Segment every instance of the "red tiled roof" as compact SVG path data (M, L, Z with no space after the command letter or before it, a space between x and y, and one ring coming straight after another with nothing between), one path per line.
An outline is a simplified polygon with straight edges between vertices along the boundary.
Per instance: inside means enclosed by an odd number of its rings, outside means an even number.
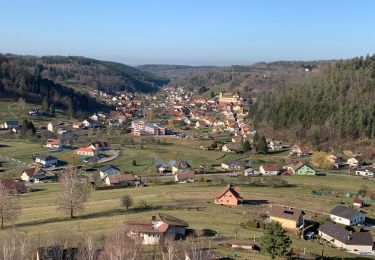
M228 184L220 193L216 193L218 194L214 197L217 199L221 198L222 196L228 192L230 192L237 198L242 199L242 197L240 195L240 188L237 186L231 185L233 184Z
M262 165L263 169L266 171L277 171L279 169L277 165L269 163L266 163Z

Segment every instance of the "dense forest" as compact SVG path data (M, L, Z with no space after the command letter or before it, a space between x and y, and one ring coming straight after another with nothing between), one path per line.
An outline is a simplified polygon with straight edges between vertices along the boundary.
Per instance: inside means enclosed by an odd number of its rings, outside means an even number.
M255 103L250 102L250 116L257 122L268 121L275 130L286 129L292 130L298 139L309 139L313 145L318 145L329 140L358 140L375 139L375 55L327 63L319 76L310 78L299 84L281 84L275 92L265 91L257 98Z
M30 64L26 66L15 59L10 59L6 56L0 55L0 94L2 97L6 96L15 98L22 97L29 101L39 103L46 103L45 106L51 106L66 109L67 115L71 117L87 112L102 108L104 109L103 105L98 103L87 94L80 93L71 88L58 84L48 79L42 77L43 66L39 64L35 65L31 70Z
M153 92L158 90L162 85L166 84L170 81L165 78L156 76L151 73L139 70L130 66L115 62L101 61L84 57L70 56L44 56L40 57L34 56L23 56L6 54L6 57L10 60L14 60L19 64L28 67L31 69L38 65L41 77L69 86L82 88L87 87L88 89L95 88L109 93L113 93L125 90L135 92Z

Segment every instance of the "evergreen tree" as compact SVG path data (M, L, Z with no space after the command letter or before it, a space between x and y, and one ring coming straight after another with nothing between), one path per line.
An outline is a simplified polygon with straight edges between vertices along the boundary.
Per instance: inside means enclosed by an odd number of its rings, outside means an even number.
M43 98L42 107L43 112L48 113L49 111L49 101L47 96L46 96Z
M251 145L249 141L247 140L246 139L243 143L243 150L245 153L251 151Z
M272 222L267 225L266 228L265 232L262 238L261 239L261 250L269 254L273 260L277 257L285 257L287 256L289 252L289 248L292 242L286 232L282 227L280 223L272 221Z
M49 114L54 117L55 115L55 105L53 104L51 104L49 108Z
M254 138L255 148L258 154L264 154L268 152L268 149L266 139L264 135L260 137L257 133Z
M211 98L214 98L215 96L215 94L213 90L211 92Z

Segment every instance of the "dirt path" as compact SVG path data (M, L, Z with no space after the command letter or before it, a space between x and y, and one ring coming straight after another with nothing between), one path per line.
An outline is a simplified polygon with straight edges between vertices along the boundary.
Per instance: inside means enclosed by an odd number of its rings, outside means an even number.
M11 110L11 107L17 104L18 103L12 103L8 105L8 111L15 119L19 119L18 118Z

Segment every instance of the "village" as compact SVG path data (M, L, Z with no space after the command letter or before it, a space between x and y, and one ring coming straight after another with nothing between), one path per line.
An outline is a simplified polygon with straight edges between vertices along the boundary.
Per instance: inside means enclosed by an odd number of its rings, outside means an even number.
M145 192L158 186L163 189L176 186L176 191L167 193L172 197L183 187L197 187L209 203L230 209L238 208L251 212L260 210L262 214L251 217L240 217L241 223L253 223L255 229L264 228L271 222L277 222L296 239L304 241L303 245L305 257L320 254L320 247L330 247L332 252L345 252L373 257L374 211L373 206L375 195L372 189L375 170L370 160L353 151L331 152L314 151L310 145L289 143L271 136L263 136L247 118L247 100L238 93L226 92L212 93L209 98L181 88L166 87L155 96L124 93L110 95L100 91L94 91L90 94L113 108L109 113L98 111L92 115L79 121L59 119L45 120L37 107L29 111L28 120L35 123L37 133L41 135L40 146L35 145L29 156L18 158L10 152L3 153L13 142L4 142L5 147L0 150L0 159L17 165L13 178L1 179L1 185L26 198L40 187L58 184L60 172L74 167L80 171L82 180L90 184L95 193L116 191L131 195L133 191ZM159 245L166 234L176 240L185 239L195 226L206 228L201 223L188 221L183 213L175 216L171 213L155 212L155 216L143 216L144 221L140 221L136 216L126 218L124 225L132 237L140 237L143 245ZM289 202L288 195L282 200L260 194L263 186L266 193L271 189L293 189L293 183L298 177L310 182L313 177L319 184L308 196L333 198L328 205L316 207L304 206L303 201ZM235 256L247 251L251 254L260 254L259 231L255 231L257 239L238 239L236 235L228 240L231 246L225 250ZM4 120L1 135L10 139L21 135L25 127L22 122L15 120ZM335 178L348 182L355 182L361 187L348 190L348 195L339 195L323 184L328 180L335 182ZM212 258L216 255L214 250L201 249ZM207 236L208 240L216 241L218 235L216 230L212 237ZM205 192L204 183L209 184L209 191ZM314 244L312 253L305 251ZM196 208L204 207L200 201ZM251 196L254 188L257 195ZM208 212L201 212L202 217ZM189 207L195 206L193 201Z

